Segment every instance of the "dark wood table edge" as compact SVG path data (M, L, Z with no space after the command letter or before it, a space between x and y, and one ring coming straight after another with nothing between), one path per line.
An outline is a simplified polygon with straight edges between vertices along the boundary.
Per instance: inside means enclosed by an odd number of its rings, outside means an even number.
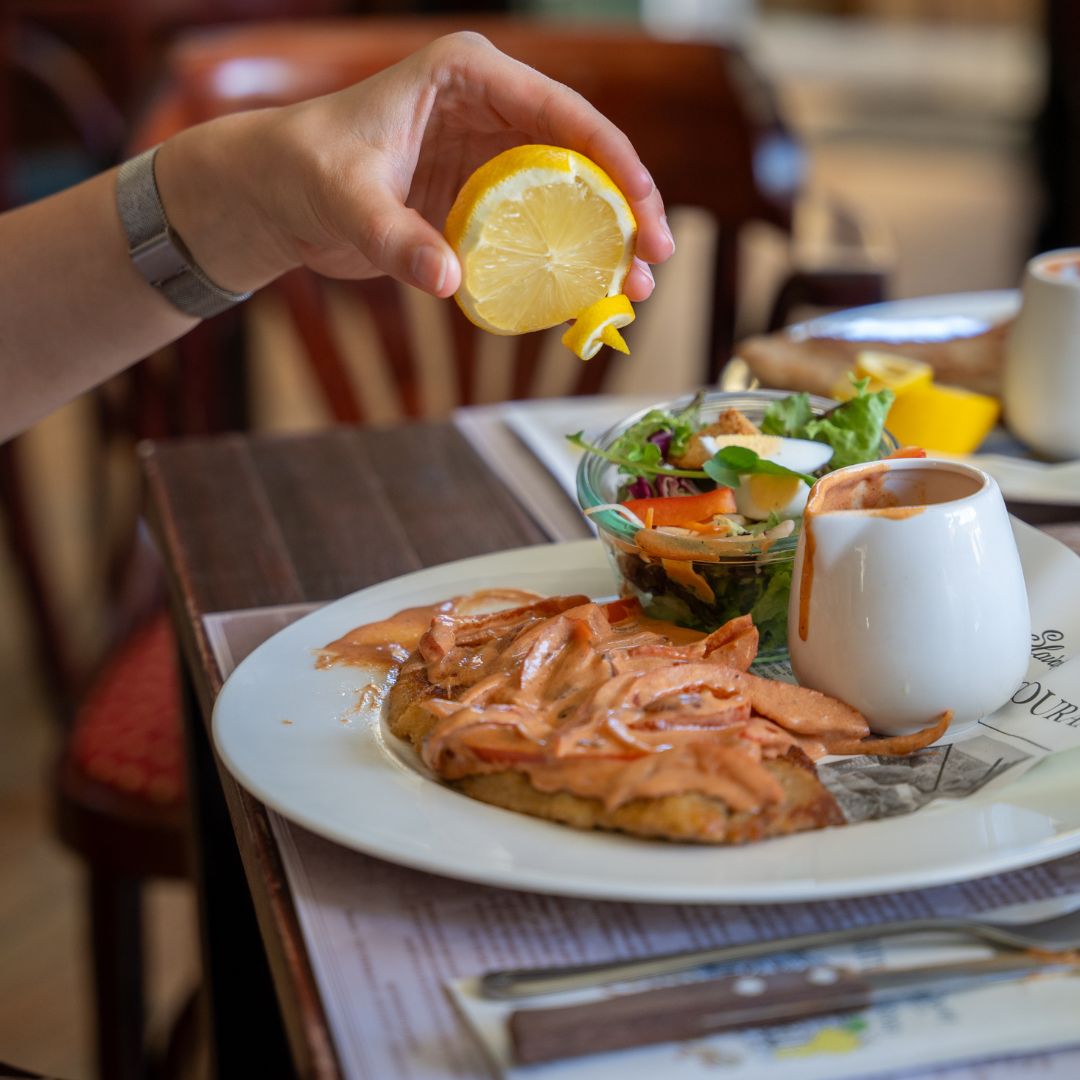
M213 749L210 727L214 702L224 683L201 619L185 602L182 575L173 560L166 560L169 598L178 639L186 707L202 718L202 724L184 724L190 740L192 732L202 732L201 745L188 746L189 755L210 754L233 828L243 825L250 843L236 843L230 831L248 886L290 1051L298 1076L334 1079L343 1076L320 993L306 953L301 946L304 939L293 900L287 887L269 893L262 887L267 880L286 881L285 869L265 805L246 792L231 776ZM163 551L176 546L170 525L156 511L165 501L151 443L139 447L148 523ZM206 813L205 793L192 792L192 814ZM214 1032L213 1002L206 1003L213 1042L222 1042L223 1032ZM206 865L205 854L195 851L193 863L198 869ZM201 944L205 964L213 951L205 940ZM204 830L192 828L192 841Z

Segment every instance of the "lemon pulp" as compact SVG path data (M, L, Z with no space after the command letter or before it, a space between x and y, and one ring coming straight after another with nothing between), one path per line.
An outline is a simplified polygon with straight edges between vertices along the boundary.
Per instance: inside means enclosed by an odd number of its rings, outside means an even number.
M601 298L618 295L631 263L636 225L628 203L604 171L577 152L555 147L528 145L508 150L481 166L467 181L448 215L445 233L462 264L462 283L455 297L468 319L495 334L518 334L544 329L575 318Z
M928 363L901 355L876 351L864 351L857 354L855 372L859 378L868 377L872 380L869 387L871 391L886 387L893 390L898 395L919 387L929 386L933 379L933 368Z
M865 349L857 354L853 374L856 379L869 378L868 391L873 392L887 387L898 395L918 387L930 385L933 379L933 370L930 364L903 355ZM832 396L838 400L848 400L855 394L850 375L846 375L832 388Z

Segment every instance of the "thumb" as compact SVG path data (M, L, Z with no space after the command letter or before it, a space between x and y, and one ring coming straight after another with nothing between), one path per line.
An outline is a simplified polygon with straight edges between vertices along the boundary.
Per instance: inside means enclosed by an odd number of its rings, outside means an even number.
M449 297L459 286L461 274L457 257L443 236L417 212L403 205L390 192L369 190L365 191L366 201L364 216L356 243L373 267L404 283L415 286L438 297Z

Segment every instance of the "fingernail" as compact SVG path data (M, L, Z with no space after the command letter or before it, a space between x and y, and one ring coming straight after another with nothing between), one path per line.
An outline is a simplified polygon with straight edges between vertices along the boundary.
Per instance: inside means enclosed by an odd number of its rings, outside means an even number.
M416 283L421 287L434 293L438 293L445 283L447 271L447 262L443 252L438 248L432 245L422 245L414 255L412 265L412 275Z
M663 231L670 243L671 249L671 253L673 254L675 250L675 242L674 237L666 216L661 219L661 224Z
M655 279L650 265L642 260L639 260L637 265L639 270L646 276L651 284L655 284Z

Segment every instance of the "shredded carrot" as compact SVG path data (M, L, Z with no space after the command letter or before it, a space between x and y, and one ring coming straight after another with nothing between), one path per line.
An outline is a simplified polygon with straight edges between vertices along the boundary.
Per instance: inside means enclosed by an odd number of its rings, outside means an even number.
M655 508L651 506L646 508L645 519L645 528L652 529L655 516Z

